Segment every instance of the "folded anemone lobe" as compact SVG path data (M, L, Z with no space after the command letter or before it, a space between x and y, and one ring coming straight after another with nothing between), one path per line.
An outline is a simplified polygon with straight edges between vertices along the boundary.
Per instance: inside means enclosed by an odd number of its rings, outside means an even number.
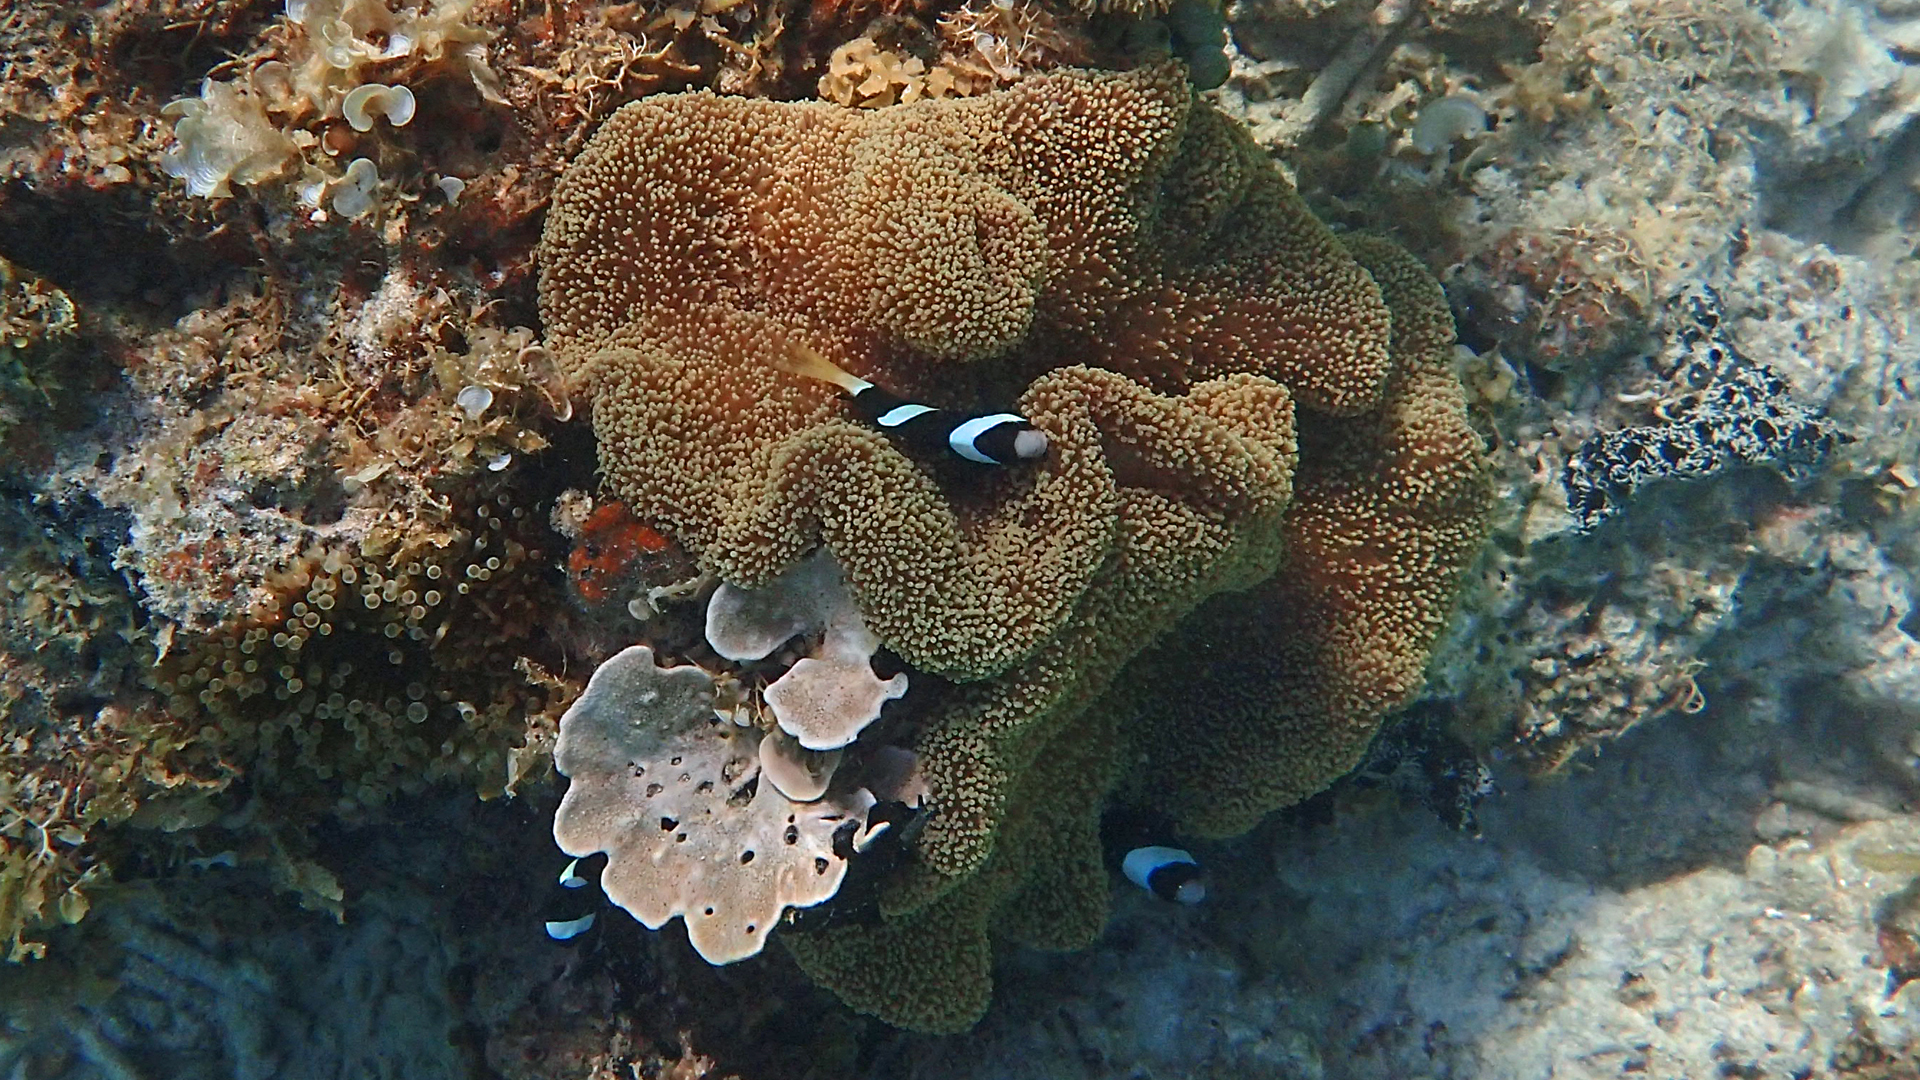
M1374 733L1378 717L1419 689L1431 642L1443 627L1461 572L1483 543L1488 496L1478 439L1466 422L1463 394L1450 370L1454 328L1440 287L1409 255L1374 237L1349 237L1347 244L1380 285L1393 313L1393 352L1401 364L1379 409L1358 418L1302 417L1295 499L1280 527L1288 558L1281 572L1251 591L1217 596L1170 633L1186 650L1151 650L1138 658L1098 709L1111 709L1133 733L1144 763L1129 795L1177 817L1187 829L1228 836L1249 829L1264 813L1308 797L1351 767Z
M1226 372L1268 375L1309 407L1352 413L1377 401L1386 369L1386 312L1367 277L1295 200L1260 152L1209 110L1192 111L1183 77L1168 67L1125 74L1076 72L1038 78L981 98L869 112L688 93L631 102L608 121L558 185L542 249L541 301L549 342L590 398L611 486L732 583L760 585L825 539L841 559L870 627L916 667L973 679L1004 670L1056 632L1111 541L1113 502L1103 491L1107 447L1061 447L1048 469L999 480L1006 490L956 506L879 435L846 422L835 389L774 370L780 354L796 341L898 394L942 407L1008 408L1040 373L1070 363L1121 371L1168 392ZM1177 487L1178 475L1145 478Z
M957 684L903 703L935 810L880 896L881 922L786 937L801 965L856 1006L931 1031L966 1028L985 1005L989 930L1044 946L1072 946L1098 933L1107 900L1096 829L1101 805L1137 752L1168 755L1128 783L1198 785L1168 800L1197 814L1225 799L1234 819L1319 788L1350 766L1385 704L1410 690L1479 528L1485 487L1454 381L1429 363L1451 339L1437 289L1388 291L1305 209L1264 153L1166 67L1124 73L1059 71L989 95L867 111L684 94L630 103L607 122L557 186L540 257L548 342L590 404L609 486L732 586L760 589L821 545L833 551L868 630L911 668ZM1117 707L1089 708L1143 648L1179 671L1184 640L1165 635L1211 597L1271 580L1278 600L1314 614L1271 613L1301 641L1275 640L1267 663L1316 695L1289 725L1269 717L1249 733L1192 731L1192 742L1243 762L1194 761L1168 732L1247 716L1162 703L1134 731ZM960 475L855 421L835 388L781 370L797 344L907 399L957 411L1018 411L1048 436L1041 461ZM1426 280L1408 259L1368 263Z

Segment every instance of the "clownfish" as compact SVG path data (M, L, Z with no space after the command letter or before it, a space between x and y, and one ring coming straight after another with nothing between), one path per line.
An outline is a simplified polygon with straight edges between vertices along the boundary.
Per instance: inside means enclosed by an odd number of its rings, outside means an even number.
M1161 846L1145 846L1128 851L1122 861L1122 871L1128 880L1161 899L1189 905L1201 903L1205 899L1206 889L1202 869L1192 855L1185 850Z
M555 941L569 941L586 933L593 928L602 900L599 885L599 877L607 862L606 853L595 853L582 859L574 859L567 864L557 879L558 889L546 905L543 915L544 928L547 935Z
M783 371L835 385L847 395L856 413L865 421L915 447L931 453L950 453L977 465L1000 466L1045 458L1049 448L1047 436L1023 417L1008 412L974 416L953 413L903 399L840 368L819 352L798 343L792 345L784 362L775 363Z

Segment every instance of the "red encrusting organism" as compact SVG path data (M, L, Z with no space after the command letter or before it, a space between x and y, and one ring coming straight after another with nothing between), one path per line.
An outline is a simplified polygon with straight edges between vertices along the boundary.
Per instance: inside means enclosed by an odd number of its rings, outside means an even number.
M606 601L622 581L633 579L642 556L661 554L672 545L667 537L633 517L622 502L608 502L596 508L582 525L579 539L568 560L569 574L578 596L592 604Z

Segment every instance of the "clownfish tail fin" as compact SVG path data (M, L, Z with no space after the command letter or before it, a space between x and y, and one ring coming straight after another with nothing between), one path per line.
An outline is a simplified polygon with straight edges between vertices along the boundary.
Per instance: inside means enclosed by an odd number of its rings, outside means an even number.
M831 384L851 395L857 395L873 385L845 371L819 352L805 345L796 342L789 344L784 354L773 359L773 366L789 373Z

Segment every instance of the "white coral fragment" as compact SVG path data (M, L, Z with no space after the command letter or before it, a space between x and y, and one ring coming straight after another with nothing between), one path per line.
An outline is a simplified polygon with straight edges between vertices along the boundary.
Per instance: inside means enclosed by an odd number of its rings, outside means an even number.
M649 647L633 645L596 669L585 691L562 718L555 750L555 765L571 782L554 820L554 840L575 858L603 851L610 857L600 882L607 897L652 930L679 916L685 920L690 941L702 957L716 966L756 955L786 908L816 905L836 894L848 863L833 851L835 833L847 827L857 847L873 797L863 788L801 804L787 797L764 775L760 729L739 726L716 717L712 676L692 665L659 668Z
M342 115L354 130L364 132L372 130L376 116L385 116L391 126L402 127L409 123L415 115L416 103L414 96L407 87L372 83L357 87L347 93L342 103Z
M1432 155L1440 152L1458 140L1480 134L1487 129L1488 117L1484 109L1471 98L1456 93L1432 102L1422 108L1411 134L1411 143L1421 154Z
M827 751L850 745L864 728L878 718L885 702L905 695L909 682L904 672L882 681L872 671L870 659L880 643L865 625L832 552L822 549L760 589L749 590L722 583L710 599L706 622L708 643L722 656L737 661L762 659L793 637L824 634L815 655L800 659L766 689L765 698L780 727L810 751Z
M366 158L356 158L349 165L333 196L333 206L336 212L350 218L363 216L372 210L375 204L374 196L379 184L377 168L371 160Z

